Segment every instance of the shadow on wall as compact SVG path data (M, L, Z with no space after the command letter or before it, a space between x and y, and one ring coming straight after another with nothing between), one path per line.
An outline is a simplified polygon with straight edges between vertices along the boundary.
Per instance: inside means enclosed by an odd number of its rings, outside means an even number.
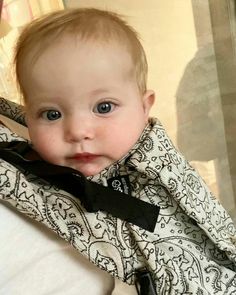
M210 188L222 202L226 209L230 209L230 201L233 197L231 180L229 170L225 138L224 124L217 73L214 49L213 44L209 44L199 49L193 58L188 64L181 79L176 95L178 128L177 135L177 143L179 149L186 157L198 170L207 183ZM228 200L224 200L223 197L227 196Z

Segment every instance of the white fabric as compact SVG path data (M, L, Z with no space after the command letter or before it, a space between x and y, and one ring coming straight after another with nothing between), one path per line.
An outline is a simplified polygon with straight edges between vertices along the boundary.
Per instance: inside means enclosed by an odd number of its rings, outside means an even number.
M136 289L134 285L127 285L127 284L122 282L122 281L115 278L115 284L114 289L112 293L112 295L137 295L137 293Z
M106 295L111 294L114 284L114 280L109 274L95 266L69 245L55 234L44 226L19 213L0 200L0 294L5 295L73 295L77 294L96 295Z

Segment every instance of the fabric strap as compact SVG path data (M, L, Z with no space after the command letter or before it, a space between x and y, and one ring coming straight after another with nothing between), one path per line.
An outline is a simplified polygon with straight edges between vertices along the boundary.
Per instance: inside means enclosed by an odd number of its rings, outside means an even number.
M148 203L126 194L109 188L93 182L86 179L81 173L74 169L51 164L41 160L29 160L24 156L33 152L34 152L30 145L24 141L14 141L10 142L0 142L0 157L16 167L23 173L30 173L44 179L50 183L55 185L59 188L68 192L80 199L81 203L88 212L96 212L100 210L112 214L112 216L116 217L131 223L151 232L154 231L160 209L160 207Z

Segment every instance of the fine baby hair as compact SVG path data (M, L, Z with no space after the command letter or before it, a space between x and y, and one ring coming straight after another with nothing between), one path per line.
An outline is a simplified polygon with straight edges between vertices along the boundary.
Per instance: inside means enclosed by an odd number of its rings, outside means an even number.
M21 70L26 63L34 64L37 59L50 45L54 43L66 34L70 34L75 36L77 42L90 40L107 43L112 42L116 42L121 45L129 52L133 62L133 69L139 89L142 94L146 91L147 69L147 62L144 50L139 40L137 32L129 25L117 14L113 12L104 11L92 8L85 8L83 9L61 10L42 17L34 21L25 28L21 34L18 40L15 51L15 59L16 77L21 91L24 97L24 86L22 85L21 74Z

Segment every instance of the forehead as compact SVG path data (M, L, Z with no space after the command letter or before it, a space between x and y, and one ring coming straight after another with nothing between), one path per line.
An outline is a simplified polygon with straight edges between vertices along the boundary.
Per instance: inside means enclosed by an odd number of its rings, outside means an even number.
M32 65L40 58L46 53L44 52L61 50L61 48L66 48L72 51L78 51L78 49L82 48L87 44L87 50L90 46L90 49L95 48L95 49L102 48L104 50L108 50L112 49L126 52L132 58L132 47L127 38L120 38L115 35L111 36L107 39L105 35L102 34L98 36L97 35L93 36L85 37L80 36L79 33L69 32L63 32L60 35L56 34L47 37L36 41L37 42L32 43L21 57L19 61L20 64L25 64L29 63Z
M74 74L84 74L88 71L92 73L98 71L111 71L115 72L122 71L124 75L126 73L130 73L132 66L132 59L126 47L114 42L99 42L91 40L85 41L78 38L74 38L71 36L65 36L50 46L32 63L28 69L32 75L44 72L48 70L53 70L56 68L58 73L65 71L67 73L75 71Z
M59 88L63 90L68 89L72 89L80 91L79 87L86 89L90 88L92 83L102 87L109 85L113 85L116 83L123 83L123 81L133 79L133 66L132 59L125 46L112 42L108 43L91 40L84 41L70 36L65 36L50 46L32 63L24 66L22 73L22 83L26 93L24 94L29 94L29 90L38 89L58 89Z
M86 40L72 34L64 34L64 35L56 39L48 45L48 41L44 44L43 42L35 46L28 55L23 58L22 60L20 69L24 68L22 69L32 72L36 65L38 66L41 62L47 61L49 66L50 62L57 59L59 63L63 62L66 58L69 61L74 58L73 63L89 63L89 59L112 59L122 62L123 60L124 62L123 66L130 68L133 64L133 58L129 49L127 45L115 40L106 41L102 39L98 40L90 39ZM80 59L82 56L82 60Z

